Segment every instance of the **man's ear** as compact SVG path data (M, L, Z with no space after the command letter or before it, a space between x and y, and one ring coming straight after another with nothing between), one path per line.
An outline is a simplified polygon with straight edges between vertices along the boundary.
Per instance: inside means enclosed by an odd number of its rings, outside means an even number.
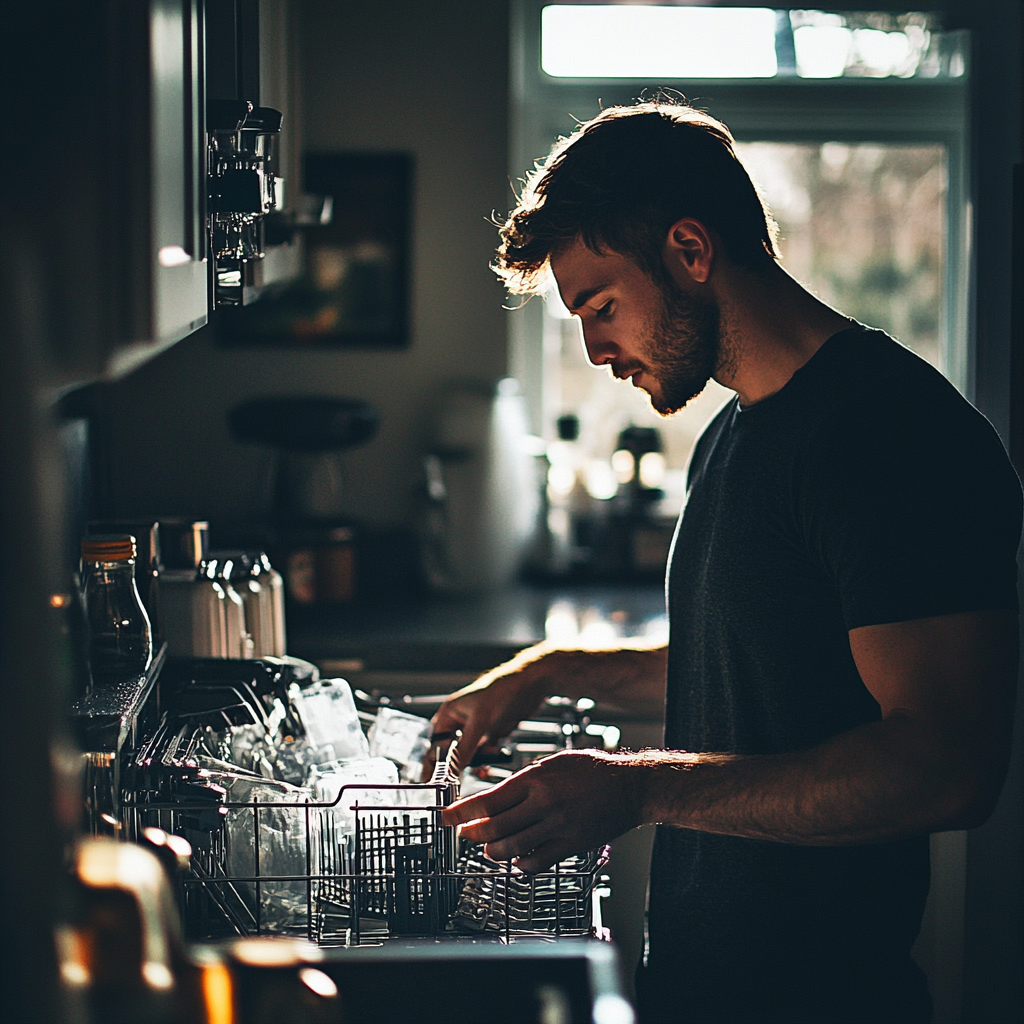
M690 218L683 218L672 225L668 231L664 254L666 264L673 276L682 273L693 282L699 284L706 283L710 276L715 256L715 243L708 228L700 221Z

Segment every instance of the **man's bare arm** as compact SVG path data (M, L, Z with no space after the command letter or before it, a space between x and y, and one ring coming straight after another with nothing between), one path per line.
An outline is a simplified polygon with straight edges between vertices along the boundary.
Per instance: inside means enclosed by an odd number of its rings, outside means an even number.
M446 732L461 729L460 758L465 764L482 742L497 742L513 730L520 720L534 713L545 697L555 694L575 699L586 696L599 701L607 708L659 719L663 716L667 652L664 643L640 639L613 644L566 647L543 642L525 650L456 693L452 694L434 717L434 732Z
M881 707L883 719L842 734L811 750L772 756L651 752L619 756L579 752L554 756L528 768L492 791L454 805L444 816L449 823L475 822L463 830L468 838L487 842L490 854L501 860L515 856L524 870L539 870L569 853L604 842L639 824L659 822L710 832L807 845L839 845L892 840L916 834L977 825L991 813L1007 767L1017 655L1017 617L1008 612L978 612L852 630L849 641L861 676Z

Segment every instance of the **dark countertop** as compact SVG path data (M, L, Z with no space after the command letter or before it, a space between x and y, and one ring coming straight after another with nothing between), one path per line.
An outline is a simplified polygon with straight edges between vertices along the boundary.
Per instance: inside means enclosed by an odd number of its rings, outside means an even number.
M466 597L412 596L402 600L366 600L347 604L288 609L288 652L314 662L352 663L368 670L435 671L485 671L545 636L570 642L574 637L587 638L640 636L667 632L663 587L656 585L543 586L518 583L493 593Z

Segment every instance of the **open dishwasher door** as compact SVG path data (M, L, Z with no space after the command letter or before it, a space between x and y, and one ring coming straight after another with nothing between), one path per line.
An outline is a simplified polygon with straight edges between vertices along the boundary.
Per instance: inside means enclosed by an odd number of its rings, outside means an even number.
M248 940L235 944L229 956L237 1020L252 1024L279 1020L267 1012L269 1007L309 1002L304 986L320 994L318 1015L309 1021L358 1021L362 1024L434 1024L634 1024L633 1006L622 995L615 949L610 944L579 939L517 942L511 945L409 939L380 946L321 951L299 944L275 943L267 947L268 940Z

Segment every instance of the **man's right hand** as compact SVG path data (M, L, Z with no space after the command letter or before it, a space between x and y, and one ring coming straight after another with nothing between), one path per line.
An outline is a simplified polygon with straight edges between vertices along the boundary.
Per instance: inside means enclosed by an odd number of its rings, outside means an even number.
M457 756L460 769L468 766L478 748L486 744L496 744L515 729L520 721L536 711L546 695L545 674L532 670L544 652L531 648L510 661L487 673L468 686L450 695L432 719L434 734L449 733L461 730L462 735L458 742ZM423 777L428 778L433 765L424 763Z
M584 695L607 703L605 708L613 713L616 708L657 718L663 715L666 671L666 650L663 639L634 638L565 649L545 641L530 647L449 697L433 718L434 735L462 730L457 753L459 767L467 767L481 744L496 744L516 728L520 721L534 714L545 698L556 693L574 700ZM433 768L433 750L425 761L422 778L428 779Z

